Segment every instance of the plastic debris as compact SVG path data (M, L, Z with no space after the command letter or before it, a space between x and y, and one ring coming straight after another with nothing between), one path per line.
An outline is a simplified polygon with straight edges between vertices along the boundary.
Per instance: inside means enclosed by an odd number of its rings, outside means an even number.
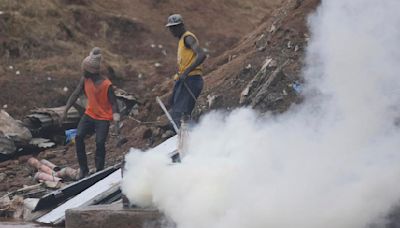
M71 143L75 143L75 138L77 134L77 129L70 129L65 131L66 140L66 144Z
M293 90L298 94L300 94L302 91L302 86L299 82L295 81L292 85Z

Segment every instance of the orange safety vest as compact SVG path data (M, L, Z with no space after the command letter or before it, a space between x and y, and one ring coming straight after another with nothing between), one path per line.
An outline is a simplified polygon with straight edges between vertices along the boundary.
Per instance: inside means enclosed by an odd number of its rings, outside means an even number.
M179 40L178 45L177 61L178 65L178 74L180 75L194 62L196 57L196 53L191 49L186 47L184 41L185 37L189 36L188 35L192 36L199 44L198 40L194 34L188 31L186 31ZM189 76L198 75L202 75L203 73L202 66L200 65L193 70L188 74Z
M93 80L85 78L84 85L84 90L87 97L87 104L85 113L92 118L98 120L112 120L113 118L112 106L109 100L108 96L108 92L109 88L112 84L110 80L106 79L100 84L96 85Z

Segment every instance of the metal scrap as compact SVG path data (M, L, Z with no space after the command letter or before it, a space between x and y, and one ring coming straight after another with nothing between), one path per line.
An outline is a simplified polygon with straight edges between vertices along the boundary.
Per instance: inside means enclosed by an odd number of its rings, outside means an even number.
M72 128L76 127L80 119L80 114L77 109L73 107L69 109L66 119L61 123L61 118L65 110L65 106L60 107L52 108L42 108L31 110L31 114L25 116L23 120L23 124L31 131L34 136L42 136L49 132L60 130L60 128Z

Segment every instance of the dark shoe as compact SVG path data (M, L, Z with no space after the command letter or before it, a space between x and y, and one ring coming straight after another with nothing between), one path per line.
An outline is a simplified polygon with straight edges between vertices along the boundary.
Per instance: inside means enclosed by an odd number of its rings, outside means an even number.
M172 153L174 153L171 157L173 163L181 163L181 160L179 152L177 150Z

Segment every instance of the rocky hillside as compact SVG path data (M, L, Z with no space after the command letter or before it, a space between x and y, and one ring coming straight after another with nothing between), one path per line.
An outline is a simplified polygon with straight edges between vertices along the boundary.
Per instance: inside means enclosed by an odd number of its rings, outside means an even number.
M188 27L199 36L203 46L211 57L210 61L232 47L236 43L246 34L256 27L264 17L268 17L283 0L263 1L259 0L243 1L236 0L222 1L209 1L205 7L203 1L153 0L149 1L137 0L99 1L77 0L42 0L34 1L24 0L18 1L0 0L0 63L0 84L2 91L0 98L0 105L5 107L12 116L20 117L33 107L51 107L64 104L80 76L80 63L94 45L103 48L105 55L105 62L103 72L111 78L113 82L129 92L136 94L145 100L157 93L165 93L165 91L154 91L153 87L169 79L175 72L176 41L164 26L168 15L175 12L182 13L187 22Z
M107 144L107 164L111 165L121 160L130 147L145 148L151 147L164 140L169 135L162 112L153 99L158 95L168 98L172 83L169 76L175 73L175 57L176 42L164 27L166 16L173 12L181 12L186 20L189 28L198 35L201 43L210 56L206 63L205 88L196 107L195 117L212 109L230 109L240 106L247 105L263 111L284 112L292 103L301 102L300 92L302 79L300 71L309 34L307 28L307 15L319 5L319 0L285 0L263 1L255 0L243 1L237 0L209 1L205 7L203 1L145 0L94 1L74 0L9 1L1 0L0 29L1 34L0 59L2 63L0 69L0 84L2 89L0 105L7 105L7 112L16 117L21 117L32 107L50 107L63 105L80 77L80 62L93 45L104 48L105 60L103 72L108 75L115 84L140 98L143 104L136 115L123 121L124 125L122 132L129 141L121 148L115 148L116 139L111 137ZM31 155L26 155L0 164L0 172L4 173L0 190L0 194L20 187L24 184L32 184L32 173L23 166ZM45 158L60 166L77 167L74 145L68 145L45 151L34 156ZM88 142L87 148L90 166L93 165L94 140Z

